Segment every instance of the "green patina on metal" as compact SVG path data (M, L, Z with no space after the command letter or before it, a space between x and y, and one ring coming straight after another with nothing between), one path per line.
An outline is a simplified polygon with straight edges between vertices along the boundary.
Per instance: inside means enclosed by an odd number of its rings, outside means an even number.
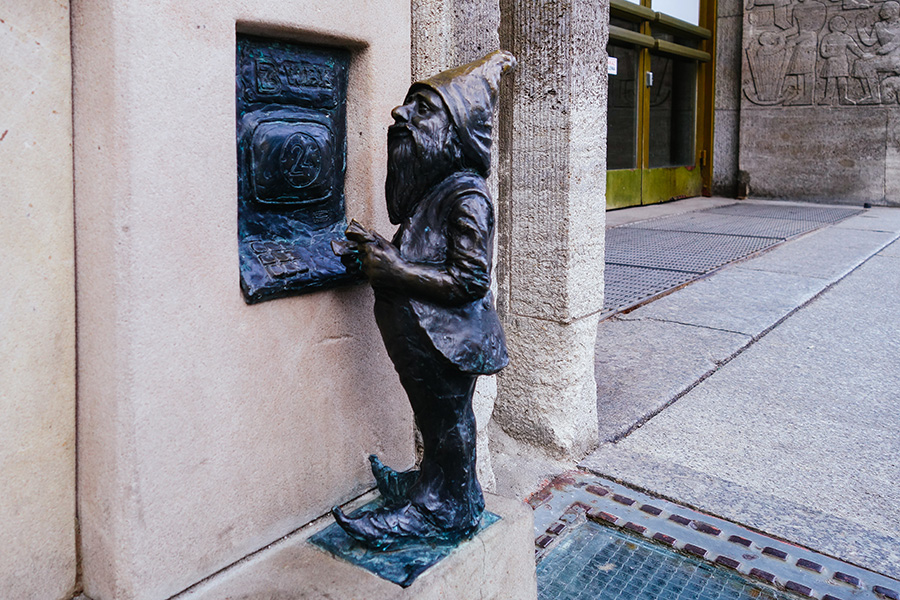
M398 545L391 550L385 551L374 550L353 539L335 523L310 538L310 543L340 558L369 571L382 578L404 587L410 586L419 576L445 558L457 547L470 541L454 542L426 542L410 540ZM481 523L473 538L501 519L497 514L486 511L482 513ZM379 508L383 504L378 500L367 505L352 513L351 517Z
M670 168L612 170L607 172L607 184L606 205L607 209L612 209L651 204L668 201L673 199L699 196L702 192L702 181L699 169L692 167L672 167Z
M622 208L641 204L641 185L642 171L639 169L623 169L621 170L612 170L607 172L607 182L606 205L607 209Z

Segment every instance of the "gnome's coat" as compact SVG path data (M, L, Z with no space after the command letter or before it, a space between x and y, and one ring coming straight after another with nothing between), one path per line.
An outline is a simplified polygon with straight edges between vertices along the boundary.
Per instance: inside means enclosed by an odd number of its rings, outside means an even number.
M434 302L420 298L409 298L409 304L416 319L411 323L394 322L393 326L412 326L424 330L436 350L466 374L493 374L507 365L508 359L503 332L489 291L494 229L493 208L485 182L490 170L490 155L493 112L501 74L515 65L515 58L503 51L495 51L484 58L415 83L410 88L410 93L422 87L433 90L443 99L471 170L453 174L435 186L419 203L410 218L401 223L393 241L405 259L412 262L444 265L454 280L454 289L440 290L444 302ZM391 327L389 311L376 305L376 317L380 326ZM401 300L394 296L391 304Z
M376 318L387 345L405 342L394 339L396 331L422 330L436 350L465 374L493 374L506 366L508 360L504 337L489 288L492 259L494 221L493 208L483 178L476 173L460 172L450 176L438 184L420 201L412 215L402 223L393 240L403 258L411 262L443 265L451 275L452 283L448 289L436 291L442 301L411 297L391 289L376 289Z

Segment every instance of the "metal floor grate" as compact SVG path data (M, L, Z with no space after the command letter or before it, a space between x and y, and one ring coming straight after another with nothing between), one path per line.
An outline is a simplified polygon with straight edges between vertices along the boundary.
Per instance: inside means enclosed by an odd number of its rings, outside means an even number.
M782 219L792 219L810 221L816 221L822 223L834 223L862 212L860 208L807 205L801 206L791 205L748 203L739 202L733 204L696 211L717 214L723 214L735 216L747 216Z
M748 203L736 203L728 205L633 223L608 229L606 233L606 275L604 311L610 314L635 306L655 296L682 285L722 266L774 246L786 240L860 213L863 209L830 207Z
M786 239L821 226L819 222L746 216L736 217L734 215L693 212L663 220L633 224L625 226L642 229L675 231Z
M697 559L674 553L642 539L625 535L591 522L585 522L558 544L537 566L539 600L788 600L793 597L754 585L742 577L711 566Z
M647 298L683 284L695 278L696 274L677 271L671 271L638 267L633 267L625 265L607 264L605 274L605 306L610 307L626 306L634 302L634 298Z
M611 264L682 271L699 275L732 261L773 245L781 241L777 238L769 238L674 231L641 229L624 227L612 229L607 233L606 263Z

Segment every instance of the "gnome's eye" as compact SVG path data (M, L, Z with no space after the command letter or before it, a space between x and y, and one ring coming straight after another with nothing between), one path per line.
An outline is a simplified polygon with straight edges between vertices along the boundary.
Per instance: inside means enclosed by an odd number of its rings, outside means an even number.
M431 111L431 107L425 102L420 99L417 103L417 113L421 116L427 115Z

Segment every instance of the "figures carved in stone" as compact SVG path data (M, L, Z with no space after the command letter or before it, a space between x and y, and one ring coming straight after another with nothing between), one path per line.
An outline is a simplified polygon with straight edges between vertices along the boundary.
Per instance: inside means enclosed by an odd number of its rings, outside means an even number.
M818 43L818 33L825 23L826 15L826 6L816 0L798 0L798 4L793 7L792 19L794 27L793 32L785 38L785 42L792 47L790 61L785 74L794 79L789 94L784 100L785 105L808 105L813 104Z
M895 0L748 0L745 9L744 47L745 75L743 86L744 95L752 104L795 106L829 105L839 106L890 104L897 103L900 80L900 2Z
M879 15L879 19L868 32L864 24L860 26L861 19L857 21L857 29L860 39L868 48L870 55L857 60L854 66L853 75L861 81L865 95L859 103L872 104L881 103L880 74L897 75L900 71L900 3L890 0L883 3Z
M846 33L848 26L847 20L841 15L834 15L829 22L829 33L823 36L820 46L820 55L825 60L822 73L826 82L824 95L821 100L821 104L848 104L852 103L848 96L847 89L848 78L850 74L850 66L849 55L860 57L866 56L859 45L851 36Z

